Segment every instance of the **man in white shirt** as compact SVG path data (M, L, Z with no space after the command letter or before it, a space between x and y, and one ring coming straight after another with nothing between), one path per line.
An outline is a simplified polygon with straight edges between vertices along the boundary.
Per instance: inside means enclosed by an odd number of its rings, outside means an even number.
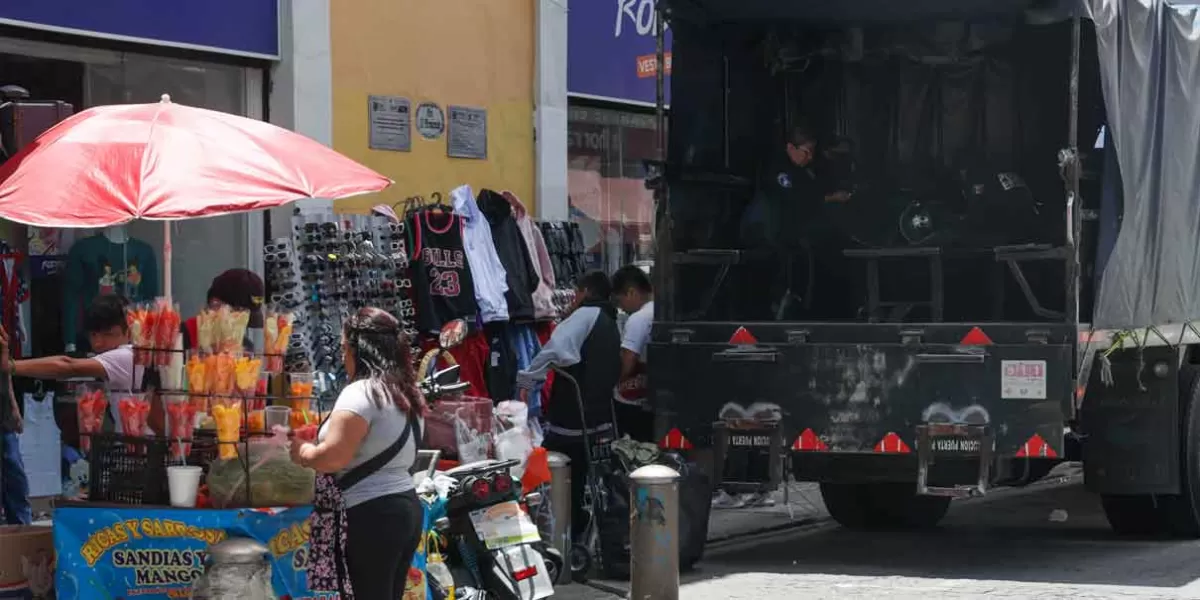
M653 412L648 404L646 381L647 347L650 337L654 314L653 290L651 282L646 272L636 265L628 265L618 270L612 277L614 303L629 316L625 323L621 347L621 375L614 397L614 408L619 435L628 435L636 441L653 442L654 428Z
M8 370L12 376L49 380L63 380L77 378L91 378L103 381L110 395L140 390L143 368L134 365L134 357L126 315L127 302L121 297L114 295L102 295L96 297L84 312L84 325L89 338L90 346L96 355L89 358L75 358L64 355L21 360L8 361ZM111 397L108 404L117 432L122 432L117 403ZM3 334L0 338L0 351L6 359L9 355L8 336Z

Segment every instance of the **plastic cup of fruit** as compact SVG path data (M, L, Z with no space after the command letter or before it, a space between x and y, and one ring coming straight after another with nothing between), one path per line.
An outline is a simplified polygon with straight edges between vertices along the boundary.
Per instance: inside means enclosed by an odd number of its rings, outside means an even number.
M316 441L318 432L318 426L315 424L310 424L295 428L293 430L295 439L301 442L312 442Z

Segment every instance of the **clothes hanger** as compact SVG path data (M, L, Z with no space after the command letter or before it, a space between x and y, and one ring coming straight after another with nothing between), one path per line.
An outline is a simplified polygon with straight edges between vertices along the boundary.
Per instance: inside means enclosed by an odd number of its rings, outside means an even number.
M445 204L442 196L440 192L435 191L430 194L430 204L426 205L437 214L441 214L445 212Z
M406 218L420 211L420 207L424 204L424 198L418 195L419 196L410 196L404 200L404 213Z

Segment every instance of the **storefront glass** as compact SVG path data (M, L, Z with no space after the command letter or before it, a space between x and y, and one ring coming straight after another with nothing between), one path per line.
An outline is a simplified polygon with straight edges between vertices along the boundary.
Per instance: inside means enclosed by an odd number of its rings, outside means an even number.
M588 268L611 272L624 265L634 263L648 265L653 259L653 232L654 204L652 192L646 189L644 161L657 156L655 117L651 113L576 106L570 109L568 130L569 200L571 219L580 224L588 252Z
M15 39L0 39L0 84L16 84L28 89L32 100L62 100L73 105L76 112L90 107L110 104L155 102L168 93L173 102L247 116L257 116L260 111L253 104L261 101L261 72L238 66L158 57L146 54L110 51ZM226 269L250 265L249 222L246 214L172 222L173 262L173 294L184 314L195 314L203 304L209 283L215 275ZM154 251L161 267L164 225L160 222L134 222L127 227L130 237L146 242ZM58 250L65 253L71 240L91 235L92 231L71 231L62 237L64 246ZM22 234L11 227L5 227L7 240L15 240Z
M173 102L241 115L247 115L246 68L161 58L125 53L116 64L91 63L86 66L85 106L125 103L157 102L163 94L169 94ZM247 266L249 258L245 241L247 222L245 214L181 221L172 224L174 296L178 298L184 314L193 314L201 309L210 280L225 269ZM149 243L153 248L161 249L163 242L163 224L156 222L136 222L130 225L130 234Z

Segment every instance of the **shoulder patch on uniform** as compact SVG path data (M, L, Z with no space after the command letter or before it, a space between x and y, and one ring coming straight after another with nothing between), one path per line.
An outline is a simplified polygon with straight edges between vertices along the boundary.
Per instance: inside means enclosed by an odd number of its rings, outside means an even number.
M777 175L777 180L779 185L784 188L791 188L792 184L791 180L788 174L784 172L782 172Z

